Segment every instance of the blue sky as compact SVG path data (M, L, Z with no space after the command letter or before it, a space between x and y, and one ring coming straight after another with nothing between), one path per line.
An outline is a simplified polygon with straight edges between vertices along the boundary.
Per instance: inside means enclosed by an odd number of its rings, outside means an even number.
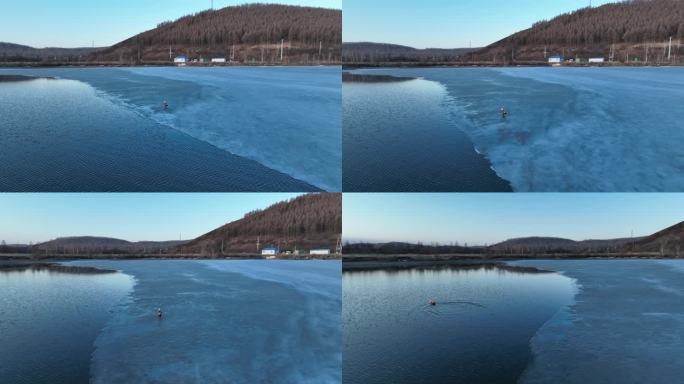
M145 240L177 240L181 234L183 239L192 239L231 221L241 218L249 211L266 207L274 203L297 196L297 194L271 193L183 194L126 194L122 193L104 194L0 194L0 239L10 243L22 243L47 241L58 237L87 235L111 237L134 241Z
M635 236L648 235L684 220L684 194L651 194L647 193L619 194L602 193L596 194L523 194L343 194L343 233L345 240L395 241L448 243L456 241L473 245L490 244L512 238L530 236L559 236L577 240L629 237L633 229Z
M2 3L0 14L0 41L39 47L89 47L94 40L96 46L110 46L146 30L152 29L162 22L176 19L185 15L211 8L211 0L35 0L29 1L7 0ZM261 2L333 8L341 9L343 0L266 0ZM256 2L243 0L214 0L214 8L222 8L227 6Z
M364 41L390 43L412 46L418 48L453 48L468 47L471 41L473 46L486 46L511 34L530 27L534 22L552 18L560 14L588 6L590 0L423 0L344 0L343 31L343 41L348 42L357 42ZM605 4L616 0L593 0L593 6Z

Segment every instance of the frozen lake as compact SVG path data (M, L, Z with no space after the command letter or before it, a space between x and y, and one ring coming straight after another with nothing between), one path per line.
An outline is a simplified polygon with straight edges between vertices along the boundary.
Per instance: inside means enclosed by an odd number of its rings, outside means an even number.
M679 145L684 139L684 122L679 113L684 95L684 68L434 68L430 69L368 69L353 72L361 74L379 74L415 77L441 85L448 95L439 107L450 116L450 128L467 134L475 150L485 156L498 176L509 182L515 191L679 191L684 189L684 154ZM432 122L420 114L409 110L404 112L404 124L411 125L425 132L425 136L417 149L429 153L435 148L440 151L445 142L437 137L429 145ZM378 113L373 116L373 122L357 123L388 132L394 131L393 116ZM381 93L366 97L377 103L390 103ZM432 168L453 166L440 159ZM498 112L503 106L510 114L503 120ZM464 162L463 168L466 172L472 167ZM454 152L461 152L460 147L454 146ZM481 178L490 177L485 171ZM415 108L424 108L418 103ZM412 170L405 172L410 177Z
M3 358L1 378L22 377L4 375L18 372L32 376L26 383L33 382L32 377L41 377L51 383L87 382L89 376L91 383L129 382L256 383L280 382L313 383L341 383L341 296L340 261L273 262L259 261L146 261L82 261L66 263L71 266L84 266L115 269L121 272L111 275L96 275L87 286L67 278L42 278L30 273L16 276L9 295L3 288L3 302L17 303L11 308L11 323L3 313L0 338L9 338L21 348L5 349L6 343L0 344L0 356L13 356L8 360ZM68 358L81 361L79 376L57 376L60 372L71 368L58 365L69 363ZM44 313L44 322L34 323L33 313L39 313L45 301L51 302L49 314ZM113 287L101 278L113 276L128 282L122 289ZM25 363L47 355L54 356L54 365ZM93 322L82 313L105 313L100 322ZM104 302L107 312L85 300L82 296L91 297L94 302ZM154 312L157 307L163 308L164 318L158 319ZM46 327L32 339L30 329ZM50 335L46 340L37 338L41 334ZM83 345L77 350L73 344Z
M514 263L518 265L549 268L575 280L579 288L574 304L559 312L537 332L531 342L533 357L520 383L566 383L570 384L617 383L665 383L678 382L684 365L684 347L681 341L684 336L684 261L629 260L585 261L526 261Z
M340 67L238 68L96 68L0 69L0 75L23 75L53 77L58 79L0 83L0 131L7 140L0 158L6 166L0 178L3 190L36 191L74 190L97 191L189 191L266 191L341 190L341 84ZM163 108L163 100L168 101L168 111Z

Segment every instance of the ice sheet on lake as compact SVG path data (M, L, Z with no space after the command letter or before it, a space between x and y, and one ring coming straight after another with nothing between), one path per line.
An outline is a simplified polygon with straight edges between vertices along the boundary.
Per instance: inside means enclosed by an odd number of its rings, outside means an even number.
M681 341L684 334L684 261L627 260L584 261L525 261L518 264L562 271L564 275L577 279L580 289L574 304L545 324L537 333L531 342L534 357L520 383L562 383L575 384L610 383L665 383L678 382L684 365L684 346Z
M244 260L227 263L219 261L204 261L205 265L224 271L242 274L254 279L271 281L289 285L297 289L336 299L340 297L342 289L340 275L342 267L340 261L295 261L285 260L271 261L267 263L257 260Z
M341 191L341 79L339 67L325 68L313 67L309 68L192 68L132 68L127 71L141 75L158 77L176 81L180 80L200 87L197 99L184 104L170 102L172 118L162 110L152 114L155 119L232 153L255 160L267 166L329 191ZM160 105L159 95L155 95L156 99L151 100L152 106Z
M95 261L78 263L116 268L135 277L137 282L130 305L115 315L97 339L91 367L92 381L96 383L124 382L193 383L341 383L341 291L334 295L322 295L266 279L254 279L244 274L229 272L233 267L221 267L233 261ZM333 276L325 270L334 268L299 263L288 266L292 273L320 275L322 287L339 285L340 272ZM163 319L157 319L154 313L156 306L163 309ZM258 277L259 266L246 266Z

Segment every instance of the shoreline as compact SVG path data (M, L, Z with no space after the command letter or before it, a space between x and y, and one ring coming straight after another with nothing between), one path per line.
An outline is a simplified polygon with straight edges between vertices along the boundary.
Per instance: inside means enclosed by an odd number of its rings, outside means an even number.
M545 62L523 62L510 65L483 62L465 63L442 62L438 63L403 62L399 63L383 62L385 63L342 63L342 70L378 69L383 68L514 68L518 67L559 68L655 68L678 67L684 67L684 64L667 64L652 65L616 63L609 63L595 64L583 63L579 64L571 63L555 66Z
M132 68L145 67L196 67L203 68L226 67L230 68L249 67L251 68L256 67L335 67L344 65L341 62L333 63L309 64L303 63L277 64L265 64L267 63L251 64L247 63L233 64L199 63L188 63L184 65L177 65L176 63L164 62L154 62L138 64L126 64L114 62L71 63L66 62L58 63L23 62L0 62L0 68L89 68L112 67Z

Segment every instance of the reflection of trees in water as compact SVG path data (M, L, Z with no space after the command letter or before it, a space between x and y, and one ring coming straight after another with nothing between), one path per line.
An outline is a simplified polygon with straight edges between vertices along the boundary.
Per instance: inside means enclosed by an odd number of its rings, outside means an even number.
M347 72L343 72L343 82L350 82L373 83L381 83L402 82L409 81L417 79L413 77L403 77L387 75L374 75L358 74L354 74Z
M72 274L105 274L116 273L116 270L102 269L91 267L69 266L51 263L20 263L11 262L4 263L0 262L0 273L28 271L35 271L37 272L42 271Z
M389 262L343 262L344 273L376 273L397 274L406 272L407 270L418 273L431 273L441 271L452 271L457 273L461 272L465 273L475 271L493 271L503 273L526 274L540 274L553 273L555 272L532 267L514 266L503 263L495 262L484 263L482 262L469 262L469 263L449 261L438 262L428 261L416 261L401 260Z

